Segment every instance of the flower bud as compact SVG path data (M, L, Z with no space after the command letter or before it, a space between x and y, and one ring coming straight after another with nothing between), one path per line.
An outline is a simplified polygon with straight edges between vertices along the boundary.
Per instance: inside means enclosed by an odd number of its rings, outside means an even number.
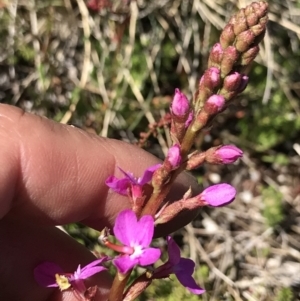
M196 112L202 107L204 102L211 96L221 83L220 70L219 68L213 67L209 67L211 68L207 69L201 78L199 83L199 87L195 96L194 101L194 108Z
M210 67L210 68L206 70L204 74L201 78L199 83L199 87L200 91L205 88L213 92L213 89L219 86L221 80L220 75L220 69L215 67Z
M224 52L222 59L221 66L221 77L223 78L232 71L236 62L237 62L240 56L240 54L234 46L229 46Z
M223 110L225 104L225 100L223 96L221 95L216 94L209 97L204 106L205 110L206 111L210 114L215 114Z
M232 45L236 37L234 33L233 25L229 23L229 24L226 25L223 30L220 37L220 44L222 48L222 49L226 49L228 47Z
M185 128L189 127L189 126L191 123L192 122L194 113L192 112L190 112L187 119L185 123Z
M249 79L250 78L246 75L242 75L242 77L240 85L238 88L238 93L241 93L247 86Z
M259 17L256 15L252 13L252 15L251 13L248 17L247 15L247 23L249 27L251 27L257 24L258 24L259 20Z
M169 148L167 156L167 161L171 164L172 168L178 168L181 162L180 146L177 144L176 144Z
M222 58L223 52L223 50L220 43L216 43L212 48L210 52L208 63L208 67L219 66Z
M237 36L248 29L248 24L247 26L246 18L242 9L241 14L238 14L237 18L236 16L236 21L234 25L233 24L233 29L236 36Z
M175 90L175 94L173 100L171 104L171 111L175 116L179 117L183 117L187 115L189 111L189 102L186 96L177 88Z
M237 91L241 84L242 79L242 75L241 74L237 72L233 72L225 77L224 81L223 88L228 91Z
M236 189L232 186L228 184L224 183L219 184L213 185L207 188L199 195L200 199L209 205L214 207L218 207L226 205L232 202L234 199L236 195Z
M213 164L231 164L233 163L241 157L242 157L243 153L240 149L233 145L225 145L223 146L215 147L210 149L206 151L206 155L205 158L206 162Z
M236 49L240 52L244 52L248 50L249 49L251 44L253 44L254 41L256 36L251 29L249 29L239 34L237 37L235 44Z
M242 66L246 66L250 64L255 58L259 52L259 46L255 45L249 49L241 55L241 59L240 63Z

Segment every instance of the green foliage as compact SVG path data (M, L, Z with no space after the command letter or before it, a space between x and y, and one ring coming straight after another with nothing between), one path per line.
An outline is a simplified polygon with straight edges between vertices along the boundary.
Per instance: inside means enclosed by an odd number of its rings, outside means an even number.
M268 186L270 187L264 188L261 190L263 205L264 203L263 215L266 220L268 225L272 227L274 227L280 223L283 219L284 217L282 203L282 197L281 193L273 188L274 187Z
M202 298L196 295L191 294L186 288L182 286L174 275L173 275L168 279L155 280L151 286L147 288L147 290L136 300L143 301L149 300L164 301L190 300L189 301L203 300Z
M250 101L247 103L248 113L244 118L240 120L238 126L241 131L241 135L245 140L245 141L254 143L255 151L262 152L274 147L287 140L287 138L293 138L300 129L300 120L290 102L282 90L276 90L272 95L272 97L267 104L262 104L262 100L258 98L256 93L261 89L261 94L263 94L264 84L264 80L262 80L263 84L256 84L254 79L254 84L252 84L247 91L249 96ZM254 71L254 73L261 72L263 67L258 66ZM261 80L261 75L257 77Z
M275 301L293 301L293 293L291 289L289 288L281 288L283 289L279 290L278 295L277 293Z
M20 59L21 58L27 62L29 62L33 63L34 59L36 54L32 46L33 45L24 44L20 44L18 48L18 54L20 55ZM15 60L17 60L17 57L15 57Z

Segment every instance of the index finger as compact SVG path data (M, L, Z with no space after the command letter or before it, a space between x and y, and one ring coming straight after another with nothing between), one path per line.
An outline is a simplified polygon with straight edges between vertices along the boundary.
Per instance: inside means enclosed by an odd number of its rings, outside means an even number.
M157 163L158 159L146 152L132 145L120 141L102 138L73 127L56 123L45 118L26 113L17 108L5 105L0 105L0 166L2 166L0 173L0 217L10 214L30 219L42 224L51 225L64 224L72 222L84 222L99 230L106 226L111 226L117 214L123 209L130 207L128 199L109 190L105 185L105 181L109 175L121 176L120 171L115 167L119 166L126 170L133 172L137 176L141 175L146 168ZM177 185L176 191L179 196L189 187L190 181L185 175Z

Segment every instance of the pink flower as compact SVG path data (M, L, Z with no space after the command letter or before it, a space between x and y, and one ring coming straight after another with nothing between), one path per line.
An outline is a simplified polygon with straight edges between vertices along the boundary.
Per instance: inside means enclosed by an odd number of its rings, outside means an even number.
M131 210L123 210L118 216L115 222L114 233L116 238L124 245L118 249L122 254L113 260L113 264L116 266L120 273L125 274L136 265L146 266L155 263L159 258L162 252L158 249L149 247L153 237L154 231L154 220L152 216L146 215L137 220L135 213ZM108 248L109 244L107 244Z
M206 203L211 206L216 207L227 205L233 201L236 195L236 189L230 185L225 183L221 183L223 184L219 184L213 185L205 189L198 197L199 198Z
M65 290L71 287L76 291L82 295L86 290L86 288L83 280L84 280L102 271L106 270L106 268L99 265L108 260L108 257L103 257L92 262L83 268L79 265L77 269L74 273L65 273L62 268L58 265L54 263L50 262L44 262L37 266L34 270L34 277L36 281L40 286L47 287L59 287L61 291Z
M143 176L139 178L135 178L132 173L126 172L120 168L119 167L120 171L126 176L123 178L119 179L113 176L111 176L105 181L106 185L116 192L122 195L128 195L128 188L135 188L134 190L137 191L141 191L137 188L140 188L151 180L154 172L161 166L161 164L157 164L153 166L152 166L145 170ZM139 197L141 196L137 196L135 197Z
M180 257L180 250L178 246L172 238L169 235L167 238L169 259L166 263L154 270L152 278L155 279L167 278L169 275L174 273L181 284L185 287L191 292L199 295L205 292L205 290L198 286L194 279L192 275L194 271L195 263L190 259Z

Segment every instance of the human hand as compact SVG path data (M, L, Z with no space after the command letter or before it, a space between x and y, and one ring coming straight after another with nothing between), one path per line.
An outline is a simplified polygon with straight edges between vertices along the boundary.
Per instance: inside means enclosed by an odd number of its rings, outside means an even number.
M105 226L112 228L115 218L120 211L130 207L128 198L110 191L104 182L109 175L121 176L117 166L132 172L136 175L141 175L146 168L158 162L158 159L138 148L120 141L98 137L73 127L56 123L47 119L26 113L19 109L11 106L0 104L0 248L0 276L1 300L32 300L36 301L51 300L76 300L72 292L47 289L38 286L33 277L33 269L42 261L56 262L66 271L74 271L79 264L84 265L94 260L94 256L85 248L55 226L75 222L80 222L101 231ZM91 284L99 287L96 300L106 300L111 282L109 275L103 272L93 276ZM185 175L179 177L171 199L179 199L193 181L189 176ZM187 214L166 227L160 227L158 235L164 235L186 224L193 216Z

